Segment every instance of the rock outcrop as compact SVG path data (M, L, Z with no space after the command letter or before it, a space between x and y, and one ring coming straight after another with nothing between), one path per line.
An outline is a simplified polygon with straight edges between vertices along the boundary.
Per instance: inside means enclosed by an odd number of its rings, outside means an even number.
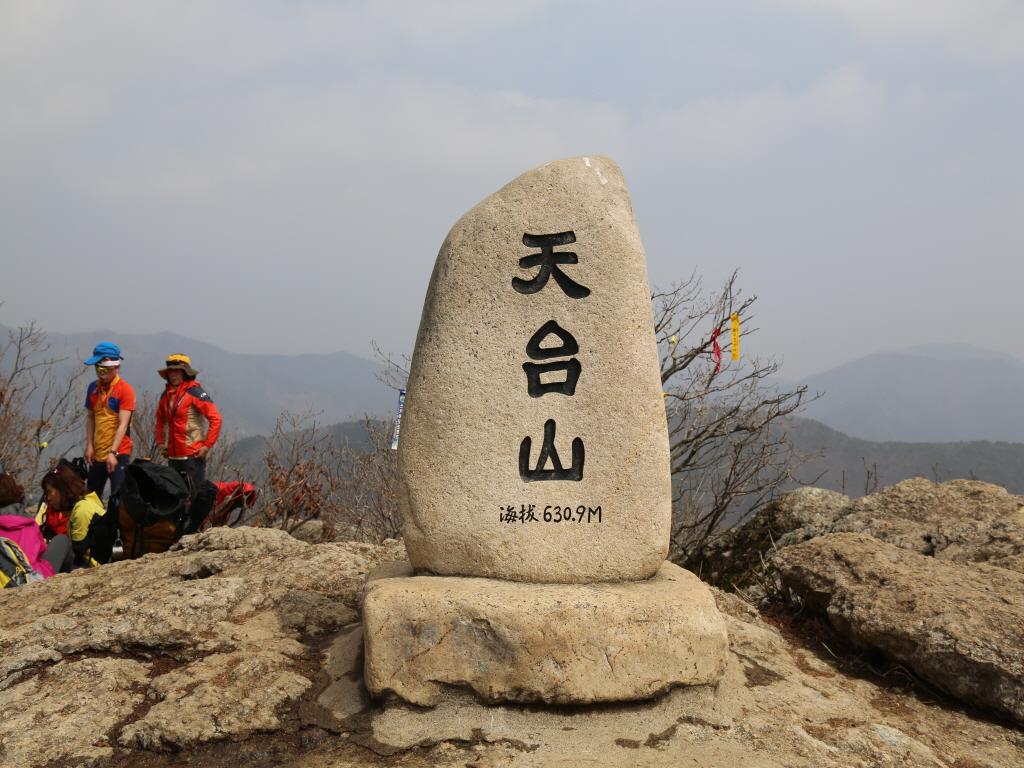
M1020 722L1024 712L1024 654L1021 643L1024 615L1018 603L1024 604L1024 498L984 482L960 480L937 484L917 477L857 500L811 487L782 495L742 526L712 540L702 567L715 583L740 588L746 595L765 601L770 594L789 591L811 609L825 613L834 627L859 647L873 649L907 666L924 680L960 700L992 708Z
M979 481L957 480L941 483L915 478L853 501L842 510L829 532L865 534L909 551L956 563L987 563L1004 567L1019 565L1024 548L1024 496L1011 495L1004 488ZM793 531L791 536L780 541L782 547L808 536L806 532Z
M1024 725L1024 574L985 564L959 565L915 553L862 534L830 534L780 551L775 561L784 582L813 609L826 612L835 629L861 647L877 649L907 666L929 683L960 700L993 708Z
M750 587L757 579L765 577L766 568L781 540L798 530L801 541L830 531L838 516L850 501L849 497L827 490L807 487L783 494L766 505L748 521L709 540L702 559L695 568L710 583L727 590Z
M354 620L366 573L384 560L405 558L404 548L396 542L385 548L361 544L325 544L312 547L278 530L217 528L182 540L176 551L62 575L1 594L0 612L0 729L4 764L37 765L60 759L89 761L111 756L114 745L147 750L180 749L216 739L237 738L280 727L279 709L309 690L320 659L310 659L301 637L322 635ZM17 739L18 734L44 733L44 739Z
M734 595L713 591L730 639L724 674L718 684L677 688L652 701L575 707L508 704L491 707L469 693L451 692L434 707L381 706L370 701L362 681L362 629L355 610L367 574L381 563L405 560L401 544L304 544L278 531L221 529L183 540L178 550L0 592L0 713L0 764L25 767L135 765L162 768L174 765L314 768L372 766L522 766L607 768L700 765L733 768L760 766L1016 768L1024 762L1024 730L935 694L893 683L843 651L841 638L820 627L776 613L762 615ZM919 557L896 549L899 558Z
M822 489L806 488L781 495L741 526L710 541L704 561L696 567L710 582L724 588L745 588L772 581L774 552L794 544L832 533L855 533L870 536L906 550L959 564L983 562L1024 573L1024 496L1009 495L1004 488L979 481L955 480L939 484L917 477L856 500Z

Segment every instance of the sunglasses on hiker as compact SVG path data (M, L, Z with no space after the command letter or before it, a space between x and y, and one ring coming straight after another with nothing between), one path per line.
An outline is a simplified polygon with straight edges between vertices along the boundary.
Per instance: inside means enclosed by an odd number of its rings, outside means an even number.
M105 374L114 371L118 370L118 366L106 367L97 364L95 367L97 374Z

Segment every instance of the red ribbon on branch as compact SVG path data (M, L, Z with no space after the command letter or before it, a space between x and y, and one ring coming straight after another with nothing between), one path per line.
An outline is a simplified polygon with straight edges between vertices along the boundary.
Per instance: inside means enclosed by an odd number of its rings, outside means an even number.
M712 334L713 352L712 358L716 365L716 374L721 373L722 366L721 363L722 357L721 348L716 338L720 335L720 329L715 329Z

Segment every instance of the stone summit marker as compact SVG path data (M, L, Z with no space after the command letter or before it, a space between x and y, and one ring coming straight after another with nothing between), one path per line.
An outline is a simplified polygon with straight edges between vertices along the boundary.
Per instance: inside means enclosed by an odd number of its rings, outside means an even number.
M415 569L443 575L479 576L542 583L581 583L646 579L658 571L668 552L671 509L668 438L645 258L627 189L616 163L604 157L581 157L549 163L521 176L464 214L441 246L427 292L409 378L398 458L399 502L407 551Z
M429 284L408 382L398 454L399 506L410 564L372 573L364 592L367 687L375 698L391 693L422 707L439 703L445 686L469 688L484 700L565 704L650 698L676 686L714 683L725 670L726 632L709 590L694 575L667 562L671 514L669 446L644 252L621 171L609 158L592 156L555 161L524 174L464 214L443 243Z

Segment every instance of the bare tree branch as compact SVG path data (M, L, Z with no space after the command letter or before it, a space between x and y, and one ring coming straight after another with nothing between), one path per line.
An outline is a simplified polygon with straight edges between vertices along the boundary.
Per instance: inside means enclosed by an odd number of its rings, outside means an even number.
M278 419L271 435L265 438L261 460L256 467L240 467L227 457L220 472L222 480L232 479L252 483L261 492L254 507L245 511L231 524L276 527L292 532L312 521L322 521L327 536L338 534L347 539L378 542L401 535L395 488L395 452L391 450L389 420L367 415L362 421L366 441L337 441L317 423L318 413L309 408L300 414L285 413Z
M781 366L776 360L753 357L727 362L731 354L731 334L727 333L732 314L740 315L741 338L756 332L750 310L757 297L741 298L735 271L718 291L705 294L699 278L693 276L665 291L653 291L652 298L669 430L673 493L673 520L670 558L684 565L693 563L708 537L745 519L773 497L783 482L792 479L792 472L808 457L798 454L780 427L785 417L797 412L805 401L806 386L782 392L771 381ZM716 329L723 359L721 373L712 358Z
M61 375L61 364L70 357L66 350L54 354L45 333L31 322L8 332L6 340L0 342L0 460L8 473L20 475L24 485L34 484L47 466L73 447L74 443L69 439L81 416L80 399L84 394L85 368L79 367Z
M374 357L384 366L384 370L375 376L378 380L396 390L405 387L409 374L411 358L402 354L400 361L394 359L392 353L383 353L374 339L371 343L374 353Z

